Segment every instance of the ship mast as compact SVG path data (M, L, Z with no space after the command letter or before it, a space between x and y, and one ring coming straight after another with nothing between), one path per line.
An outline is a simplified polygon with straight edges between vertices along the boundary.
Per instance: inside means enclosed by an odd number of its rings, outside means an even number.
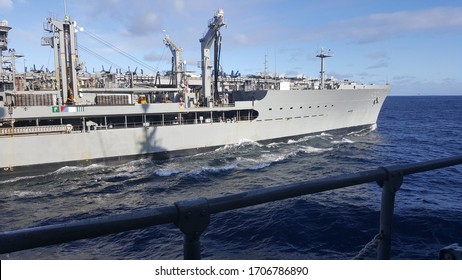
M202 97L206 99L209 103L214 101L212 96L211 89L211 69L212 67L210 61L210 49L213 42L219 40L220 35L219 29L225 25L224 20L224 12L221 8L216 14L210 21L208 27L209 28L207 32L201 40L200 38L201 46L201 52L202 60L201 58L202 78ZM214 78L217 79L217 77Z
M330 49L328 53L325 53L323 49L323 48L321 48L321 52L315 56L321 58L321 70L320 72L321 76L321 80L320 89L324 89L325 83L325 58L332 57L333 55L333 54Z

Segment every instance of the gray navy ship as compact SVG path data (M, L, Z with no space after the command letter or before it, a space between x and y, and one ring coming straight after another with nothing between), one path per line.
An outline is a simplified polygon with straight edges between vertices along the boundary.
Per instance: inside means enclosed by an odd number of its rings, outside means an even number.
M207 32L200 40L202 76L196 76L184 70L180 48L166 35L163 43L172 51L172 70L165 74L146 75L135 71L104 71L90 74L85 71L77 53L75 22L66 15L63 21L48 17L44 28L50 35L42 38L42 45L50 46L54 49L55 71L34 68L21 74L16 71L15 59L21 56L8 47L7 35L11 28L5 20L0 23L0 140L0 177L17 176L42 170L46 167L57 168L70 165L85 165L93 162L152 157L162 158L193 153L198 151L246 141L265 141L298 137L309 134L348 128L370 127L375 125L382 106L390 89L390 85L361 84L346 80L340 81L326 77L324 67L325 59L332 56L331 52L320 51L317 55L321 60L321 78L295 77L291 78L270 76L266 74L243 77L236 72L226 76L218 71L221 37L220 30L225 24L223 10L219 10L209 22Z

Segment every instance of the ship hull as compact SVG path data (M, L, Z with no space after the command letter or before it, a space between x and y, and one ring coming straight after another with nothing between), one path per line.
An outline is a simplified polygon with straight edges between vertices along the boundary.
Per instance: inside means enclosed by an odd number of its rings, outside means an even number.
M210 122L161 126L163 125L131 128L91 130L81 132L50 134L13 135L0 137L1 156L0 167L1 176L13 175L47 166L60 167L68 165L83 164L108 160L132 159L146 157L162 157L184 155L207 149L238 143L244 140L260 142L276 139L294 138L309 134L348 128L368 126L375 124L384 101L390 88L387 86L364 89L338 90L259 91L238 93L235 97L235 104L257 111L259 116L250 120Z

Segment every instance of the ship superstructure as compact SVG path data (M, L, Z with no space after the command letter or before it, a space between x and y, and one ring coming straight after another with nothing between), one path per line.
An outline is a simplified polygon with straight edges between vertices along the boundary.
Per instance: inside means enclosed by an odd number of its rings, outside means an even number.
M56 72L40 71L18 74L12 68L2 67L0 87L0 167L3 174L16 174L21 171L35 170L42 166L60 166L126 158L136 158L149 156L162 157L193 152L202 149L209 149L246 140L257 141L295 137L317 132L375 124L382 105L390 89L390 85L367 85L325 78L324 60L330 53L319 53L322 63L320 79L251 76L243 77L239 75L220 76L218 69L221 39L220 28L224 26L224 12L220 9L209 22L208 30L200 41L202 58L201 63L202 77L194 76L184 70L181 54L182 49L168 37L164 37L164 43L172 52L172 69L167 75L138 75L135 71L127 73L106 71L96 74L83 73L75 42L74 22L68 16L62 21L48 19L45 27L51 36L43 38L42 43L54 48ZM7 60L14 65L15 54L9 51L7 56L2 53L7 50L6 38L10 27L4 24L0 27L0 46L3 65ZM212 65L211 52L212 44L214 56Z

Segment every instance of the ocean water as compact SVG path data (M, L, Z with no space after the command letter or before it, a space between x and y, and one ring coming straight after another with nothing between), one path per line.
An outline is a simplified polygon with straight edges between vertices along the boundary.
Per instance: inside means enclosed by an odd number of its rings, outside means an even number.
M392 97L386 99L376 127L340 133L325 133L264 145L252 142L245 142L220 148L214 151L160 161L138 160L113 166L93 165L86 167L67 166L53 172L37 176L17 178L5 181L0 178L0 230L4 231L121 213L142 209L171 205L177 201L201 197L211 198L261 188L366 170L388 165L411 163L462 154L462 96L414 97ZM344 189L295 198L213 215L210 225L202 237L202 257L208 259L351 259L378 233L381 189L375 184L365 184ZM404 177L403 185L397 194L393 227L392 259L436 259L441 248L453 243L462 244L462 165ZM91 239L0 255L0 259L182 259L182 233L173 225L164 225Z

